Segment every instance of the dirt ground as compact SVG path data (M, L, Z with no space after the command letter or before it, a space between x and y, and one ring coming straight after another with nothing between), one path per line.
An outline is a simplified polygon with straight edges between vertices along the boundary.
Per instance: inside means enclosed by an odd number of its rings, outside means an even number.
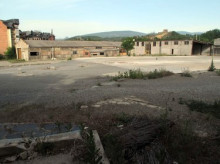
M205 56L199 57L130 57L108 58L94 58L78 59L71 61L63 61L50 64L38 65L5 66L0 68L0 77L1 81L0 90L0 122L33 122L37 123L48 122L73 122L98 129L101 134L107 133L109 129L102 126L107 124L112 121L113 116L123 115L127 115L135 117L145 117L156 120L160 119L164 117L178 125L184 125L189 123L194 132L198 137L205 138L211 138L215 137L219 134L220 120L214 116L190 110L187 106L179 101L197 100L209 103L220 100L220 77L214 72L206 72L212 58ZM113 81L109 75L117 74L118 70L122 72L134 68L140 68L144 71L163 68L170 70L176 73L174 75L157 79L121 79L117 81ZM179 73L186 69L191 70L192 77L182 77ZM220 68L220 57L214 57L215 67Z

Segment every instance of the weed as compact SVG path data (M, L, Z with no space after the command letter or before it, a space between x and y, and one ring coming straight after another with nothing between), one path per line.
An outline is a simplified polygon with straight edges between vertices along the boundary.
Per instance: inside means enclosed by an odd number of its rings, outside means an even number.
M146 76L149 78L147 79L152 79L161 78L166 76L170 76L173 75L173 72L168 71L164 69L159 69L161 70L154 69L156 70L148 72Z
M182 77L192 77L192 75L189 70L184 70L181 74Z
M123 73L119 72L118 71L118 75L114 76L112 79L112 80L117 81L119 79L124 78L139 79L144 79L145 78L145 74L139 69L133 69L135 70L130 70Z
M97 86L101 86L103 85L99 82L98 81Z
M216 69L214 65L214 62L212 57L211 65L209 66L208 71L215 71Z
M220 69L217 69L216 72L217 75L220 76Z
M121 113L116 115L116 118L120 123L125 124L126 124L132 121L132 116L129 115L123 112Z
M210 114L215 117L218 118L220 118L220 100L216 101L215 100L213 104L212 102L212 104L201 101L194 100L190 100L190 101L184 103L189 107L190 110L199 112L203 113Z
M111 163L118 163L122 164L125 163L124 155L123 153L123 149L117 137L111 134L106 134L103 138L102 140L103 146L105 150L106 154L109 158Z
M53 149L54 148L54 144L52 143L40 141L41 142L38 142L34 149L34 150L42 155L46 155L50 153Z
M70 132L72 128L72 123L66 123L65 128L68 132Z
M67 60L72 60L72 57L68 57L70 58L67 58Z
M62 127L62 123L58 121L55 122L56 127L58 130L58 132L61 132L62 128L61 125Z
M5 56L1 54L0 55L0 60L4 60L5 58Z
M92 130L91 131L90 129L88 133L84 131L82 133L86 134L85 135L85 144L87 149L84 160L85 163L94 164L100 164L101 162L102 156L99 155L99 152L100 150L96 148L95 142L94 140L94 136Z

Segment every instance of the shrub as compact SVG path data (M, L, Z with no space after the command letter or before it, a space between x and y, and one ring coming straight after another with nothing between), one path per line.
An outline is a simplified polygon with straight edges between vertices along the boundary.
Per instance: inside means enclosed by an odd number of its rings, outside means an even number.
M139 69L134 70L136 69L132 70L130 70L123 73L119 72L118 75L114 76L112 79L112 80L117 81L119 79L124 78L139 79L144 79L145 78L145 74Z
M182 77L192 77L192 75L189 70L184 70L181 74Z
M160 69L159 72L156 68L154 71L149 71L151 72L147 73L146 77L147 75L148 79L152 79L161 78L166 76L170 76L174 74L173 73L164 69Z
M208 69L208 71L214 71L216 69L214 65L213 59L212 58L211 64Z
M72 58L70 57L68 58L66 59L68 60L72 60Z
M123 73L120 73L119 71L118 75L114 76L112 79L112 80L117 81L119 79L124 78L139 79L143 79L147 78L150 79L154 79L163 77L173 75L173 73L164 69L160 69L159 72L156 68L154 71L151 71L147 73L142 72L140 69L135 69L137 70L133 69L135 70L130 70Z
M5 53L7 59L16 59L16 54L15 47L8 47Z
M0 54L0 60L3 60L5 58L4 55Z
M202 113L209 114L217 118L220 118L220 100L217 101L217 100L212 103L208 103L201 101L194 100L184 101L182 99L182 104L186 104L189 108L190 110L200 112Z

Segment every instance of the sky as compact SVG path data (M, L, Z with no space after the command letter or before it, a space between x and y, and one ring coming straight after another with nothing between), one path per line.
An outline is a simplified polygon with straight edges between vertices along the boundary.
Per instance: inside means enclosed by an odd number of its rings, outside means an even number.
M0 0L0 19L4 20L16 18L20 20L20 30L25 31L36 30L44 32L51 32L52 28L57 39L58 38L62 38L98 32L128 30L137 31L146 33L159 32L165 29L172 31L204 32L213 29L220 28L220 14L219 10L220 6L220 0Z

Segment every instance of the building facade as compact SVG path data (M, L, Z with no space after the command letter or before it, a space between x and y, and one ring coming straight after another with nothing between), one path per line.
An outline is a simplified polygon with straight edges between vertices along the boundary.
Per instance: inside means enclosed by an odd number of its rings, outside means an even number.
M171 40L167 40L163 41L159 41L141 42L135 42L134 50L132 50L132 54L133 53L136 55L180 55L188 56L195 55L211 55L212 51L212 44L198 41L192 40L175 40L169 41Z
M13 19L9 20L0 20L0 54L4 55L8 47L10 47L15 46L15 45L19 40L19 28L18 30L19 24L19 20L17 19Z
M220 38L216 39L214 41L214 55L220 55Z
M115 56L119 55L120 52L121 42L96 41L60 41L38 40L24 40L20 39L20 40L16 45L16 49L17 59L25 59L26 61L33 60L42 60L55 59L53 58L59 59L63 59L79 57L90 57L95 56L99 57L110 56Z

